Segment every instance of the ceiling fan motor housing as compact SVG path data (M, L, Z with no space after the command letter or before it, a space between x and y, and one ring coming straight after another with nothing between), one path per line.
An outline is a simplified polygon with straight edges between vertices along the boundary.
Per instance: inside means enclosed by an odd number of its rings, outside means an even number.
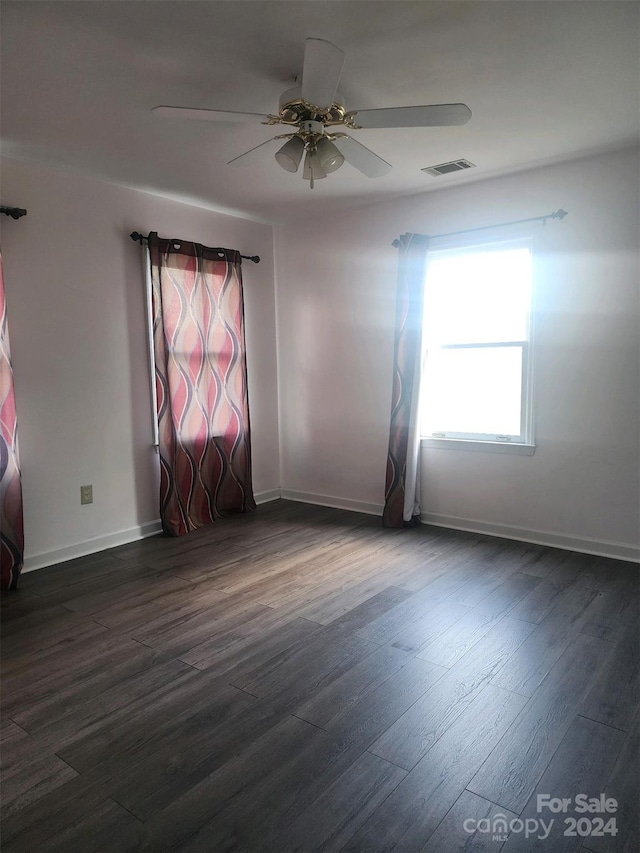
M304 119L298 123L299 130L306 134L311 134L321 136L324 134L324 125L321 121Z
M301 86L296 86L287 90L279 98L279 115L282 123L299 125L301 121L315 121L327 125L342 124L345 114L345 100L337 91L331 106L319 106L311 104L303 100L301 94Z

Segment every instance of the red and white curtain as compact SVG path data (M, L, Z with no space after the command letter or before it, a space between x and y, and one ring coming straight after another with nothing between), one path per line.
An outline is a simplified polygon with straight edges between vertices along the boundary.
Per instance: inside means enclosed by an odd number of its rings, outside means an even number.
M395 330L391 420L387 461L383 525L387 527L400 527L420 523L420 475L419 452L420 447L419 406L422 347L422 333L425 277L429 237L417 234L404 234L400 238Z
M0 255L0 587L4 589L16 588L22 566L24 545L22 491L18 445L16 406L7 322L5 291L2 270L2 260Z
M236 250L209 248L189 241L161 239L154 231L148 239L151 265L154 325L154 347L161 472L161 520L166 533L177 536L211 523L223 515L255 509L252 483L241 257Z

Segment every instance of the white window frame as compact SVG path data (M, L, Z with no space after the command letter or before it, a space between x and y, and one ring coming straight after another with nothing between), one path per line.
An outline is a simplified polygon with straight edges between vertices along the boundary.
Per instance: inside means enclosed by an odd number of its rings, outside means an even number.
M524 455L533 455L535 448L533 433L533 347L535 280L535 263L534 240L531 231L507 237L490 236L483 240L464 241L460 238L429 250L432 259L438 256L504 248L526 247L530 251L532 271L531 294L527 322L527 339L522 341L451 344L440 345L439 349L467 349L484 347L488 348L518 346L522 350L521 411L520 435L516 436L505 436L497 434L482 434L455 432L438 432L430 434L421 434L421 446L449 450L467 450ZM428 353L427 344L423 340L423 369ZM429 269L428 258L426 276Z

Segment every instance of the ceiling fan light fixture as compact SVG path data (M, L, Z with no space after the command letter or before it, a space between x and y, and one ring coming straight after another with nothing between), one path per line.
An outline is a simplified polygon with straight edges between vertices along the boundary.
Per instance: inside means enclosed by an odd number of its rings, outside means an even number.
M301 138L297 136L293 136L275 153L275 158L279 165L285 170L293 173L297 172L304 150L304 143Z
M342 166L345 158L335 145L328 138L324 137L317 142L316 149L321 167L325 174L331 173Z

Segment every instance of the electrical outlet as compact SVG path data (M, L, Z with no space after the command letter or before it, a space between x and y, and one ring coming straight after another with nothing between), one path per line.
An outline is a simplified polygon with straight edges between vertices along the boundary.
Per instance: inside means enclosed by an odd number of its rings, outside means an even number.
M93 502L93 489L92 485L84 485L80 487L81 497L81 505L92 504Z

